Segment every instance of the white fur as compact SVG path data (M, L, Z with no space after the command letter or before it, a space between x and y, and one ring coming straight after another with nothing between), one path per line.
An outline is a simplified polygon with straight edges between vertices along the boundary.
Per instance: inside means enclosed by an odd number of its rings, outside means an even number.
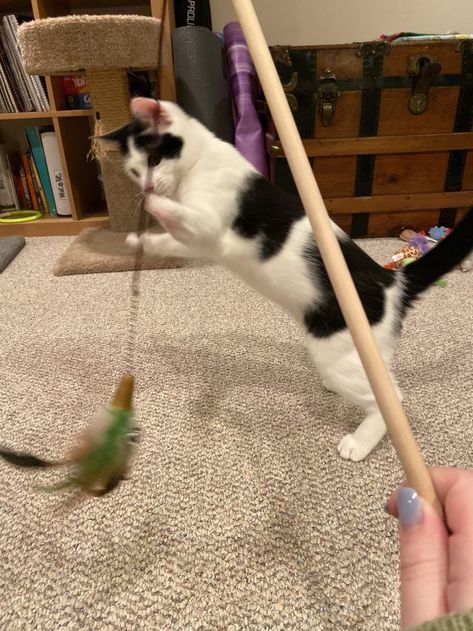
M310 274L301 250L311 234L309 222L305 217L295 222L283 247L277 254L263 261L258 257L259 245L257 239L242 238L231 227L238 212L237 195L254 169L232 146L219 140L198 122L190 118L173 103L162 103L172 121L159 129L182 137L185 141L180 159L163 160L153 171L154 193L147 197L147 209L168 232L161 234L145 233L140 238L146 252L162 255L190 257L209 257L236 273L261 293L285 309L302 328L305 308L323 298ZM308 334L304 330L311 356L323 379L324 385L365 410L366 416L354 433L346 435L337 446L341 457L356 461L364 458L382 438L385 432L384 423L349 333L346 329L327 338L318 339ZM384 318L372 329L386 361L390 362L396 337L398 313L402 288L399 282L386 292L386 305ZM126 163L128 174L132 168L139 173L138 182L143 187L146 180L146 160L134 147L130 145L130 153ZM137 234L127 236L127 243L134 248L139 242Z

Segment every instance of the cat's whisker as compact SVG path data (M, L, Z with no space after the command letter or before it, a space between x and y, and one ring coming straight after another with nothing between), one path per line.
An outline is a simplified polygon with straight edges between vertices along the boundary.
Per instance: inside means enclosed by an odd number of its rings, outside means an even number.
M132 197L132 201L133 201L139 197L144 197L145 194L144 191L141 191L139 192Z
M134 208L134 211L135 213L143 206L145 197L143 193L139 200L138 199L136 204ZM136 195L134 199L136 199L137 196Z

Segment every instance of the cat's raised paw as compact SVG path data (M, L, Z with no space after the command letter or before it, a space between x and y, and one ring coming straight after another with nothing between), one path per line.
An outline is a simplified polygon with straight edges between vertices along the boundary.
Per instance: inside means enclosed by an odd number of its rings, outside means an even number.
M338 446L337 449L341 457L347 460L351 460L356 462L362 460L370 453L372 446L362 443L356 438L354 434L348 434L343 437Z
M140 242L140 238L136 232L131 232L133 233L130 233L126 236L125 241L126 245L127 245L132 248L135 249L139 246Z

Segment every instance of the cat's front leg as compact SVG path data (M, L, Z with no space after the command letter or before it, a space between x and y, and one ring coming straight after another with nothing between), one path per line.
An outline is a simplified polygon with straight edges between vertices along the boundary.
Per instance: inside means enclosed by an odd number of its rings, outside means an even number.
M168 198L153 194L149 194L146 199L145 206L146 210L154 217L158 220L162 227L176 239L187 244L192 243L196 236L198 225L196 212L190 208Z
M145 254L152 256L172 256L189 258L195 256L187 246L173 238L170 234L159 234L147 231L140 235L133 233L128 234L125 241L127 245L134 249L141 245Z

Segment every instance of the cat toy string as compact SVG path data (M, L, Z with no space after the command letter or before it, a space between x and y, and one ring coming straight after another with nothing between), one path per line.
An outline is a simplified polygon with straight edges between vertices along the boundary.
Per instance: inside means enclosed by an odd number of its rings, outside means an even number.
M135 349L136 348L138 316L141 293L141 275L144 253L141 241L139 241L136 248L130 290L130 300L128 330L125 353L124 365L126 373L133 374ZM141 197L138 207L138 223L137 230L138 238L147 229L147 214L145 208L147 194L153 191L152 178L152 167L149 161L148 165L144 188L139 194ZM163 43L166 13L167 9L167 0L163 0L161 10L161 26L157 51L157 57L156 64L158 80L156 97L160 96L160 87Z
M126 373L133 374L134 370L134 358L136 346L139 310L139 306L141 295L141 273L143 265L144 252L141 240L139 240L135 250L134 263L130 286L130 299L128 325L128 330L126 342L124 361L124 368ZM146 197L152 189L152 170L148 166L146 181L144 190L140 194L141 198L138 207L138 219L137 234L139 238L145 230L147 226L147 214L145 209Z

